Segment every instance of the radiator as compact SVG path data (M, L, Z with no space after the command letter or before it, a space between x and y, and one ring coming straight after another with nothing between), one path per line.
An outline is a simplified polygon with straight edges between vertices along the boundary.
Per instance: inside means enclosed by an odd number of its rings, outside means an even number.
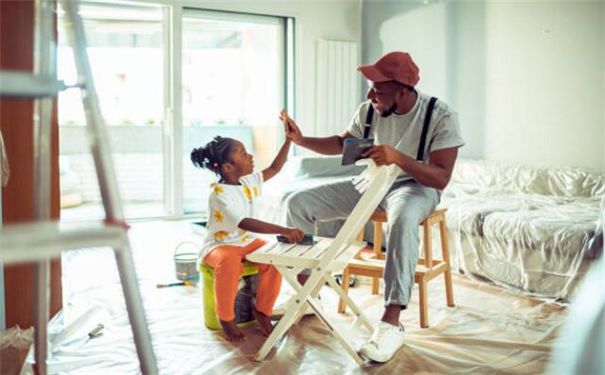
M322 136L339 134L346 130L360 101L359 91L360 87L360 73L355 70L358 65L357 45L355 42L324 40L317 41L316 89L315 102L316 106L315 121L315 136Z

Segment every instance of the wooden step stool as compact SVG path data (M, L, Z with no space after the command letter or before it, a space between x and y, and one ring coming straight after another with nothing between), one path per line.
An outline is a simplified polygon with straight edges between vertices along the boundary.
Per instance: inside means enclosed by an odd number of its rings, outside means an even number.
M437 209L420 223L424 231L424 258L420 258L414 276L414 280L419 286L420 324L422 328L428 328L428 307L427 282L443 273L445 282L447 305L451 307L455 306L452 285L449 251L445 215L446 209ZM385 258L382 252L382 223L387 222L386 213L378 208L369 219L374 223L374 238L373 255L368 258L361 258L361 251L349 263L343 274L342 287L344 291L348 292L350 275L372 276L372 294L377 294L379 287L379 279L383 277ZM442 260L434 260L432 252L432 228L433 224L439 224L440 236L442 248ZM340 298L337 312L344 313L345 309L344 301ZM361 240L363 236L363 230L357 238Z

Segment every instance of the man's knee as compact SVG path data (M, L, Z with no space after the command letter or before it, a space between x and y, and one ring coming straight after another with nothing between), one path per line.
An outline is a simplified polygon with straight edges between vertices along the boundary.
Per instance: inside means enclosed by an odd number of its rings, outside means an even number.
M302 218L306 222L313 219L314 215L312 210L313 206L309 203L313 200L309 198L309 193L303 190L292 193L285 202L285 208L287 216L288 225L292 225L292 219L296 218L296 223Z
M402 211L395 215L388 217L388 224L390 231L394 231L400 233L405 233L409 231L418 231L418 227L422 219L418 215L412 214L409 212Z
M296 211L299 210L304 207L304 201L307 199L305 198L306 192L304 191L296 191L289 195L285 202L285 208L286 208L288 212Z

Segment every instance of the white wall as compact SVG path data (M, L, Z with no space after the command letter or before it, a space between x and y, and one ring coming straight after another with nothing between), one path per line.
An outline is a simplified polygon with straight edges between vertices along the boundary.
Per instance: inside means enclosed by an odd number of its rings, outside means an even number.
M360 0L242 0L202 1L174 0L171 4L180 4L189 7L282 16L288 16L295 17L296 70L296 119L304 132L312 132L315 127L315 60L316 48L315 44L318 39L340 40L356 42L360 47L361 29ZM161 0L138 0L145 2L161 4ZM342 129L346 128L348 124L343 124Z
M384 52L396 49L389 46L401 45L400 49L410 53L416 63L420 68L420 79L418 87L422 90L441 93L440 97L447 100L444 96L447 91L447 69L448 63L447 49L441 47L446 46L447 29L446 18L446 7L442 4L438 6L421 6L403 16L390 19L382 25L379 36L386 48ZM431 26L427 28L427 20L431 20ZM401 24L405 24L405 31L402 30ZM402 35L405 40L405 45L402 40Z
M603 137L604 118L602 109L605 98L601 78L605 67L602 50L605 28L602 22L602 3L593 2L580 4L570 3L547 4L543 3L524 4L521 12L516 4L494 4L489 6L486 13L487 46L486 53L488 99L486 105L487 128L486 135L486 158L500 160L504 159L535 162L544 161L553 164L569 164L604 169L602 154L604 146Z
M601 104L603 110L602 117L603 121L602 130L602 134L601 139L602 145L605 145L605 99L604 99ZM602 98L605 98L605 69L602 69ZM605 37L602 37L602 61L605 66ZM605 165L605 147L602 147L602 169ZM602 19L601 24L605 26L605 6L603 6L602 13ZM605 227L605 221L604 224Z
M370 10L371 16L364 15L363 27L364 35L363 63L373 61L386 51L397 50L409 51L420 67L421 77L419 88L448 102L459 112L463 134L467 144L461 151L461 155L467 157L556 165L582 166L601 170L605 169L605 24L605 2L501 1L472 2L468 1L430 2L425 5L416 1L402 1L395 7L392 2L366 1L363 8ZM373 38L380 48L366 46ZM389 12L374 10L381 5Z

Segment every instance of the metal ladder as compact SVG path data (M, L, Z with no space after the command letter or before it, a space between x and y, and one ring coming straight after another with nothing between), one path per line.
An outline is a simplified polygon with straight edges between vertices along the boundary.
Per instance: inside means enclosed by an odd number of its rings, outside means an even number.
M0 97L35 98L34 115L34 223L7 225L0 230L0 263L11 263L36 261L35 274L35 310L34 319L35 335L34 339L35 359L34 370L36 374L47 375L47 338L49 279L49 258L60 256L61 251L87 247L108 246L114 250L127 309L142 374L157 374L158 370L144 313L141 295L137 282L133 258L126 233L127 227L125 222L114 170L109 149L107 133L98 102L86 48L86 42L83 25L76 0L59 0L68 20L65 25L76 65L85 113L89 144L94 161L104 209L106 214L106 220L71 223L62 223L50 220L51 123L53 98L61 91L67 88L62 82L57 80L55 63L56 43L52 38L56 8L54 0L35 0L35 14L34 73L0 71Z

